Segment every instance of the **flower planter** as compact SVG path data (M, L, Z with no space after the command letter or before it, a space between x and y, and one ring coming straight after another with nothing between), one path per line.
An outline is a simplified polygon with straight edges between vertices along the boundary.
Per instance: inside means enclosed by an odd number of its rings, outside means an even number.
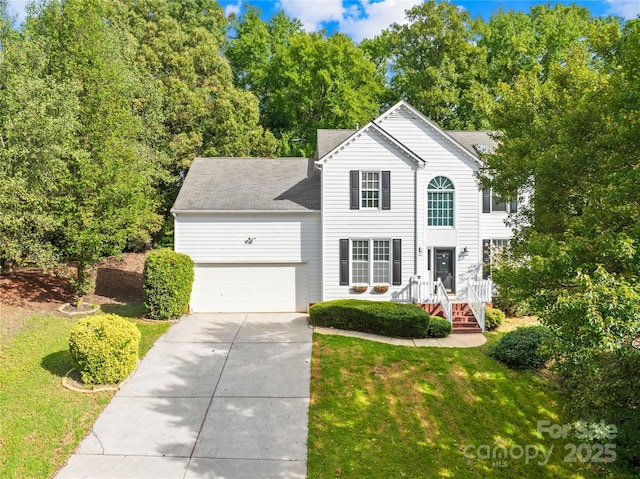
M363 285L353 285L352 287L352 291L356 293L363 293L367 291L368 287L369 286Z
M385 284L381 284L379 285L375 285L374 287L374 291L377 293L384 293L388 291L389 287L390 286Z

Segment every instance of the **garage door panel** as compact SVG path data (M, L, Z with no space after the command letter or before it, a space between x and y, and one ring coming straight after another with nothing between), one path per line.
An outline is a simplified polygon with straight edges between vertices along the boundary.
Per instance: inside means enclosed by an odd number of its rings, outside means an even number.
M307 264L239 264L233 265L223 264L197 264L195 268L195 278L191 301L191 309L195 312L275 312L306 311L308 305Z

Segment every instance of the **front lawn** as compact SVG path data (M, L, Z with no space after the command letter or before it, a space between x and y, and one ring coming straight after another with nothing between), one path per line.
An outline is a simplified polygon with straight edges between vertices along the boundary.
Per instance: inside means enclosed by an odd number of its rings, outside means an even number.
M564 448L572 440L555 440L536 432L537 421L548 420L552 425L571 423L561 413L559 393L548 373L513 372L485 354L487 347L463 349L398 347L352 338L315 334L312 371L308 469L310 479L343 478L511 478L515 477L558 478L607 477L600 464L593 467L563 461L570 451ZM490 342L494 341L501 333L491 333ZM549 455L549 462L545 465L542 453ZM506 450L506 459L497 455Z
M92 394L83 394L64 389L60 380L72 367L68 350L68 340L71 327L76 320L51 316L35 316L27 319L19 332L4 344L0 356L0 478L46 478L52 476L75 448L112 397L114 392L103 392ZM141 356L145 354L157 338L171 325L167 322L135 321L142 334L140 349Z

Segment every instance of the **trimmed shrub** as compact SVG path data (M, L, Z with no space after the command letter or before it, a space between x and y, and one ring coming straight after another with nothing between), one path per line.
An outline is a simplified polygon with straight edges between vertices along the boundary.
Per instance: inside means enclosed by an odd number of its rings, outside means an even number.
M501 338L492 350L491 355L509 367L515 369L534 369L541 368L549 358L541 350L541 346L550 338L550 331L546 326L540 325L523 327L507 333Z
M426 311L416 305L403 303L347 299L349 300L337 300L314 304L310 309L310 323L316 326L323 326L403 338L423 338L428 336L428 330L431 317Z
M452 331L452 326L449 321L443 318L436 316L432 316L429 323L428 332L428 337L436 338L440 338L448 336Z
M194 263L189 256L179 253L167 248L151 251L146 258L143 275L144 304L148 311L148 315L151 319L162 320L175 319L187 313L194 277Z
M127 377L135 368L138 357L141 334L135 324L119 316L111 314L102 314L81 319L72 328L69 341L69 349L73 364L80 371L83 382L87 384L107 384L118 383Z
M500 310L495 308L489 307L485 307L485 330L493 330L497 328L502 324L506 317L504 313Z

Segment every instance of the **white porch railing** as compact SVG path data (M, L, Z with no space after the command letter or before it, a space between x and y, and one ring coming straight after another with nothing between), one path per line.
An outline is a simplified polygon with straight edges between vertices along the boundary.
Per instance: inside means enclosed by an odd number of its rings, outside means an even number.
M483 280L468 280L468 287L472 287L475 292L481 301L485 303L491 303L493 295L493 283L490 279Z
M434 281L424 279L418 276L415 276L411 278L412 284L412 300L416 303L430 303L432 304L439 303L442 307L447 320L451 323L452 321L452 304L444 286L440 279Z
M474 283L479 283L476 281L469 280L467 287L467 302L473 313L480 327L483 334L485 330L485 303L488 302L481 298L474 287Z
M411 278L412 284L412 301L418 303L437 303L438 301L436 291L436 281L428 280L415 276Z
M446 318L452 325L452 303L442 282L438 277L436 284L436 290L438 302L442 305L445 313Z

